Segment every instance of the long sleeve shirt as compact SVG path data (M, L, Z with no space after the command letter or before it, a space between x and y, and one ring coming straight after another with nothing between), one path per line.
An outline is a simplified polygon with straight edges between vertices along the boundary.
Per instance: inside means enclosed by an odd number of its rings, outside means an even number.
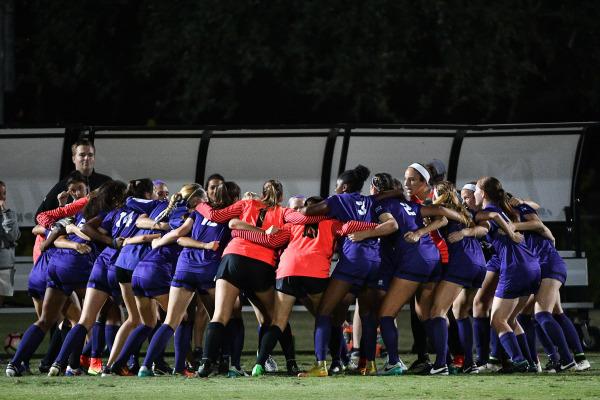
M15 258L15 251L16 241L20 238L20 233L15 212L9 209L0 212L0 268L10 267L14 266Z

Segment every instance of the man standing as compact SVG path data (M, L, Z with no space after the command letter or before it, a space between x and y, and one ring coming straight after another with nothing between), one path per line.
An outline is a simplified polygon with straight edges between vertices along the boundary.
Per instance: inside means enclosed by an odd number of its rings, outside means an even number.
M8 208L6 204L6 184L0 180L0 307L2 307L4 302L4 297L13 297L15 252L16 242L20 236L20 233L16 217L16 213Z
M94 171L95 159L95 148L93 143L86 139L80 139L71 146L72 153L72 159L76 170L80 172L87 180L87 185L91 191L97 188L107 181L112 180L109 176L98 173ZM52 188L46 196L36 212L36 216L41 212L54 209L59 207L58 197L66 194L67 185L66 185L68 177L65 177Z

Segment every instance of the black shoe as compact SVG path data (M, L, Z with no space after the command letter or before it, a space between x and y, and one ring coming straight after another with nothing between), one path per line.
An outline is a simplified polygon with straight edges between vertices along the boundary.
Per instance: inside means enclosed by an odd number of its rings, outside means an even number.
M577 364L575 360L572 360L572 361L566 364L562 364L562 361L559 365L558 363L559 370L558 368L557 372L564 372L575 367Z
M228 356L224 356L220 358L218 368L218 373L222 375L227 375L230 367L230 357Z
M545 366L543 371L547 373L555 373L558 371L559 367L559 363L557 363L551 360L549 360Z
M415 360L410 366L408 370L408 372L416 374L428 373L432 366L432 364L428 356L424 356L426 357L421 357Z
M330 376L340 375L344 374L345 368L341 361L337 360L333 361L332 362L328 372Z
M209 376L212 372L213 367L212 363L213 362L208 359L204 359L200 361L200 366L197 372L199 377L205 378Z
M479 369L478 365L475 363L472 364L467 366L463 366L462 371L462 373L467 374L477 374L480 372Z
M40 364L38 368L40 373L43 374L47 374L49 372L51 365Z
M524 360L520 362L513 362L501 368L498 372L501 373L505 374L516 373L522 373L527 372L529 367L529 363L525 360Z
M170 375L172 371L172 368L168 365L164 359L159 359L153 364L153 368L152 370L155 375L161 376L166 375Z
M301 372L300 371L297 364L295 359L289 359L291 360L286 360L286 362L287 374L291 376L299 376L297 375Z

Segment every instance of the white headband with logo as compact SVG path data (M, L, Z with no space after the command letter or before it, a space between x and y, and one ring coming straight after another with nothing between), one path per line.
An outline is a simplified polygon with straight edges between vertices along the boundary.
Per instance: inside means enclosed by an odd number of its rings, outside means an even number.
M468 183L463 186L462 190L469 190L475 192L476 190L476 185L474 184Z
M425 179L426 183L429 183L430 177L431 179L430 174L425 167L418 163L414 163L410 165L409 164L408 168L412 168L418 171L422 176Z

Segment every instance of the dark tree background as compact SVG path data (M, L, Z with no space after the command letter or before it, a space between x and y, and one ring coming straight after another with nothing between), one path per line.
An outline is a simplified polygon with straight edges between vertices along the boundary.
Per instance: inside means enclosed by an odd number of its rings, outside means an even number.
M243 1L229 0L165 1L161 0L65 1L21 0L16 2L17 90L7 98L7 123L63 124L67 123L110 124L298 123L351 122L444 123L496 123L589 120L597 119L600 106L600 28L600 6L596 0L572 1L495 1L491 2L379 0L361 1L336 0L322 1L296 0Z

